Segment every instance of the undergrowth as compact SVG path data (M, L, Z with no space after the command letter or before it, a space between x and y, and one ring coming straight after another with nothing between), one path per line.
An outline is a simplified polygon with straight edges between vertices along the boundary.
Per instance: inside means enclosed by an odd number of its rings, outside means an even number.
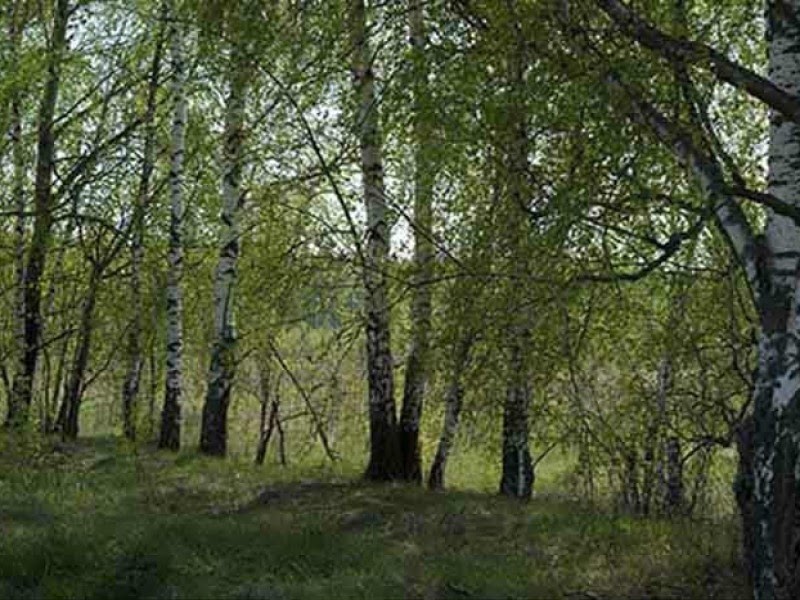
M744 583L736 568L736 523L641 518L605 511L560 495L544 492L525 505L489 493L490 476L479 476L476 491L461 490L433 494L412 486L363 484L358 481L360 466L354 463L312 464L290 468L257 467L245 461L206 459L190 451L173 456L106 438L71 445L0 439L0 599L192 598L268 599L315 598L653 598L745 598ZM466 476L457 468L453 479Z

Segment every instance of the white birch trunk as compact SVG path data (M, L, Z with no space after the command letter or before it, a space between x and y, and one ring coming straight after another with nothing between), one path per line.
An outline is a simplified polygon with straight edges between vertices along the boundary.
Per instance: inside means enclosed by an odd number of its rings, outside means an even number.
M25 296L24 292L25 274L25 232L26 222L25 211L26 207L25 190L25 154L22 139L23 126L22 119L21 95L19 90L14 90L11 102L9 136L12 147L13 172L12 177L12 195L14 208L17 214L14 227L14 317L15 355L19 361L25 352ZM9 8L9 21L8 34L10 46L10 62L11 73L16 70L21 32L21 26L17 12L19 8L19 2L11 2ZM9 398L8 407L11 408L13 399Z
M800 526L797 504L800 481L800 376L797 367L800 326L800 280L798 274L800 251L800 229L792 219L775 214L769 214L764 240L758 256L760 334L755 399L754 473L755 541L754 589L757 600L788 599L800 596ZM800 206L800 126L773 110L771 114L768 171L768 193L793 206ZM770 2L768 12L769 78L773 84L796 97L800 94L800 26ZM800 15L800 0L787 0L782 7L793 15Z
M71 11L69 0L58 0L55 5L47 61L47 72L38 111L37 124L37 153L34 192L35 218L24 271L23 285L24 303L24 348L15 373L11 400L6 421L10 426L19 427L27 422L33 395L33 381L40 353L39 345L42 321L41 308L41 282L44 274L53 223L52 204L52 179L54 167L55 149L54 121L61 80L61 67L64 55L68 46L67 27Z
M516 43L510 48L509 65L509 106L510 116L509 130L504 132L506 139L506 158L508 187L503 208L502 257L508 272L514 273L516 277L507 284L506 294L510 319L506 327L507 349L507 386L503 414L502 469L499 493L524 500L531 496L534 482L534 471L529 445L529 412L532 397L529 348L531 331L531 315L519 282L526 278L528 261L525 243L527 220L523 208L527 203L528 146L526 105L524 101L525 69L525 46L518 31Z
M184 213L183 190L185 143L185 132L188 116L186 93L186 71L183 33L174 11L173 5L168 15L169 23L170 55L173 75L172 82L173 109L170 148L170 170L169 174L170 210L169 247L168 256L166 329L166 377L164 403L162 408L159 447L174 450L180 449L181 427L181 403L183 388L183 299L182 290L183 266L183 217Z
M351 35L353 50L353 73L357 104L357 128L359 140L363 191L367 217L367 245L363 261L365 292L367 365L369 394L370 458L365 477L372 480L397 480L402 473L394 392L393 364L390 337L390 314L386 273L389 244L389 231L385 198L380 129L372 61L373 57L367 37L366 10L364 0L351 0Z
M464 394L462 379L469 362L470 355L475 338L472 332L464 332L456 344L452 368L445 394L445 411L441 433L436 453L430 471L428 479L428 487L432 490L439 490L444 489L446 468L458 428Z
M403 475L406 480L421 483L422 473L419 433L423 404L429 376L429 333L431 326L431 289L434 265L433 256L433 223L432 210L434 177L432 149L433 143L429 104L428 69L426 51L427 39L425 33L423 3L419 0L410 0L409 18L414 80L413 132L414 154L414 209L413 213L414 249L414 273L412 277L413 294L411 302L411 341L407 361L400 425L400 442L403 464Z
M241 182L247 77L243 56L238 48L233 48L231 59L230 86L226 109L224 140L224 159L222 185L222 227L219 256L214 278L214 335L207 381L207 390L202 418L200 449L207 454L220 456L226 454L227 436L227 415L236 366L236 336L234 318L234 291L236 283L241 234L239 221L243 198Z

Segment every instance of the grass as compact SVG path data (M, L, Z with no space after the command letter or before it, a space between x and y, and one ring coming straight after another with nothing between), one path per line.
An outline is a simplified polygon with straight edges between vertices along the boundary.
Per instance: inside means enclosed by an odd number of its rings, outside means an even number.
M130 447L108 437L54 449L0 437L0 599L217 598L273 600L299 598L573 598L746 598L742 579L734 569L735 527L734 523L644 519L601 511L548 493L524 505L486 493L459 490L435 495L409 486L360 484L355 465L282 469L276 466L261 468L233 460L209 460L188 452L176 456Z

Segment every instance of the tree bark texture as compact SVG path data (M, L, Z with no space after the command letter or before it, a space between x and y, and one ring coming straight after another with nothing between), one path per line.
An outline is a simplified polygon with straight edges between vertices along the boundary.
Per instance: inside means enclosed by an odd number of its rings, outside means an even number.
M243 200L241 181L247 75L241 50L234 47L231 58L230 87L227 101L224 140L224 163L222 187L222 234L214 284L214 337L208 374L207 391L202 416L200 449L203 453L218 456L225 456L227 443L227 419L236 365L236 335L234 323L234 295L240 246L239 216Z
M798 275L800 251L800 227L789 218L771 212L768 217L764 240L758 242L757 271L759 281L758 310L761 322L754 404L753 468L754 472L754 589L757 600L784 600L800 597L800 514L797 501L800 496L800 375L796 367L800 329L800 279ZM793 206L800 206L800 125L773 109L770 116L770 134L768 164L768 193ZM796 97L800 94L800 28L796 19L789 18L770 1L767 13L767 27L770 81L782 90ZM800 14L800 0L787 0L784 4L794 16Z
M428 70L426 51L427 40L425 31L423 3L419 0L410 0L409 14L410 38L412 48L413 86L414 200L413 222L414 242L414 272L412 278L413 293L411 301L411 342L407 359L400 424L400 447L402 455L404 480L422 483L422 461L419 438L420 424L429 375L431 314L432 309L431 292L434 266L433 225L432 210L434 177L432 149L433 143L429 105Z
M37 152L34 189L34 213L33 228L25 265L23 287L25 315L24 320L24 346L14 378L11 402L8 407L7 424L13 427L24 426L27 422L33 395L33 380L35 375L40 351L41 313L41 285L45 270L53 223L53 197L52 182L55 154L54 122L61 78L61 66L67 46L67 25L70 14L69 0L56 0L46 66L47 72L38 111Z
M74 355L56 425L57 429L65 439L77 439L79 432L79 419L86 373L89 362L94 322L94 313L102 272L101 264L94 264L87 285L87 291L82 304Z
M170 216L167 285L166 330L166 377L158 446L162 448L177 451L181 442L181 404L183 389L183 297L182 290L183 264L183 189L185 142L185 132L188 114L185 86L186 80L186 68L183 50L184 42L181 27L174 12L174 6L170 5L168 17L169 22L170 58L173 74L171 93L173 102L170 148L169 188L170 192Z
M366 11L364 0L350 0L350 18L353 59L352 70L357 102L357 114L356 125L360 149L360 160L364 200L367 218L367 240L363 266L365 291L367 368L368 376L368 398L370 433L370 457L364 478L375 481L402 479L402 466L394 392L393 364L390 334L390 310L388 300L388 287L385 272L389 248L389 232L385 194L380 130L373 67L373 57L367 36Z
M464 372L468 365L474 337L471 333L464 333L456 344L453 363L445 393L445 411L441 433L435 456L428 477L428 488L432 490L444 490L446 469L451 450L457 433L463 401L464 391L462 381Z
M524 207L528 204L527 192L528 154L527 115L525 101L525 45L520 32L516 31L516 41L510 49L509 62L508 130L505 134L506 144L505 148L508 186L505 194L503 239L501 245L504 263L516 276L506 293L510 318L505 330L507 359L507 386L503 412L502 447L502 473L499 488L501 494L520 499L531 498L534 481L534 471L529 445L529 414L532 395L529 351L531 330L531 315L518 282L524 280L527 273L527 250L524 243L527 224Z

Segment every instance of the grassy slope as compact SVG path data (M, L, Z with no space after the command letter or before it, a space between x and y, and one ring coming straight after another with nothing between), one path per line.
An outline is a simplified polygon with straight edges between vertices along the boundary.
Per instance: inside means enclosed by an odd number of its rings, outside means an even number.
M354 468L289 470L273 467L259 468L232 461L210 461L187 453L176 457L123 447L111 439L67 447L54 454L40 449L15 450L0 440L0 496L0 598L210 598L271 599L294 598L730 598L744 597L741 578L733 571L733 525L644 519L601 513L574 502L544 497L523 505L490 495L467 492L436 494L401 486L370 486L356 483Z

